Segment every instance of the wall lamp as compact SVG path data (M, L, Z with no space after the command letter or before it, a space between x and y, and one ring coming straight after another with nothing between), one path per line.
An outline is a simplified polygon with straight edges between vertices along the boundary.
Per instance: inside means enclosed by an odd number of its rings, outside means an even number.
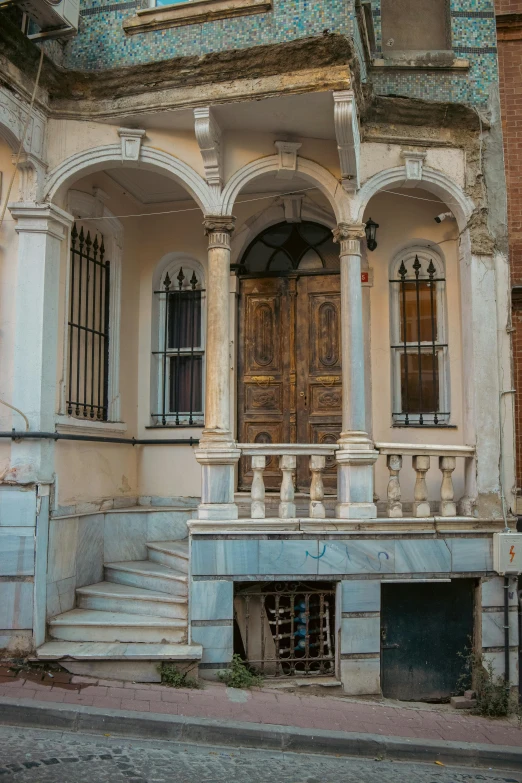
M376 232L380 225L373 221L370 217L365 224L365 230L367 245L368 250L372 251L376 249L377 245L376 238Z

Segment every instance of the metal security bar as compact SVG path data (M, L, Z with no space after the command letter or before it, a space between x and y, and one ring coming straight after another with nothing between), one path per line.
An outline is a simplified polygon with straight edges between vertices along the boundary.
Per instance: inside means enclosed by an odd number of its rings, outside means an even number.
M181 267L177 276L178 286L173 289L171 279L167 272L164 279L163 289L154 293L160 297L163 322L160 338L160 350L152 352L160 359L161 375L158 399L160 411L152 414L153 418L164 426L168 424L192 424L203 416L202 405L203 363L204 352L202 346L202 310L201 303L203 290L199 286L199 282L194 271L189 281Z
M103 420L108 420L109 313L110 293L110 262L106 260L103 238L95 234L92 240L89 230L85 236L83 227L78 231L75 223L71 231L70 264L70 285L68 335L68 356L67 413L76 417Z
M335 588L329 583L311 585L295 582L247 586L238 590L235 600L235 617L240 633L246 662L267 677L321 676L332 676L335 670Z
M401 410L393 413L394 419L407 425L414 424L438 424L445 423L448 412L440 409L440 379L442 351L447 348L447 343L439 341L438 308L437 285L445 282L445 278L435 276L437 271L431 259L425 271L422 270L422 263L416 255L410 271L403 260L398 271L398 278L389 281L399 287L399 343L391 346L399 355L400 390Z

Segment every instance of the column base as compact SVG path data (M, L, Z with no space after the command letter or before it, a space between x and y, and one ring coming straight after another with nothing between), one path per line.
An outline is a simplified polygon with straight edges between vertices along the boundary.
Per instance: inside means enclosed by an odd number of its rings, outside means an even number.
M200 520L215 521L225 521L238 519L238 509L236 503L201 503L198 507L198 514L197 518Z
M233 441L225 442L222 438L210 439L204 442L207 448L198 448L195 452L196 458L201 465L202 479L201 502L198 507L198 519L205 520L233 520L238 518L238 510L234 500L235 468L241 454L240 450L235 448Z
M373 466L379 454L372 448L356 448L344 448L336 452L336 458L338 466L338 502L336 506L336 517L342 519L377 519L377 508L374 502Z
M340 502L335 505L335 516L339 519L377 519L377 506L373 503Z

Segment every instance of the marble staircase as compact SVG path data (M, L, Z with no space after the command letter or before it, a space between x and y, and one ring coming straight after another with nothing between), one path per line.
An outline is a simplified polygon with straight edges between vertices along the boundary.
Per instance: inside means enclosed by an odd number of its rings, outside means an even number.
M104 582L76 588L76 607L49 620L48 633L51 639L37 650L38 659L59 661L65 668L77 674L89 674L106 677L127 678L144 681L160 681L158 661L175 661L186 668L194 666L201 658L202 646L188 644L188 578L189 564L188 541L180 540L147 543L148 560L104 563Z

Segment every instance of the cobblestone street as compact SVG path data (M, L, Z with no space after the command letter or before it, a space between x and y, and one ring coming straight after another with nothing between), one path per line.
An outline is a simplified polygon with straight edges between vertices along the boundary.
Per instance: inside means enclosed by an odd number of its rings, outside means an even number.
M0 727L0 779L27 783L135 783L266 783L403 783L521 783L522 774L508 771L476 770L429 765L273 752L243 749L235 751L209 746L182 745L177 743L139 740L122 740L108 736L82 735L51 731Z

